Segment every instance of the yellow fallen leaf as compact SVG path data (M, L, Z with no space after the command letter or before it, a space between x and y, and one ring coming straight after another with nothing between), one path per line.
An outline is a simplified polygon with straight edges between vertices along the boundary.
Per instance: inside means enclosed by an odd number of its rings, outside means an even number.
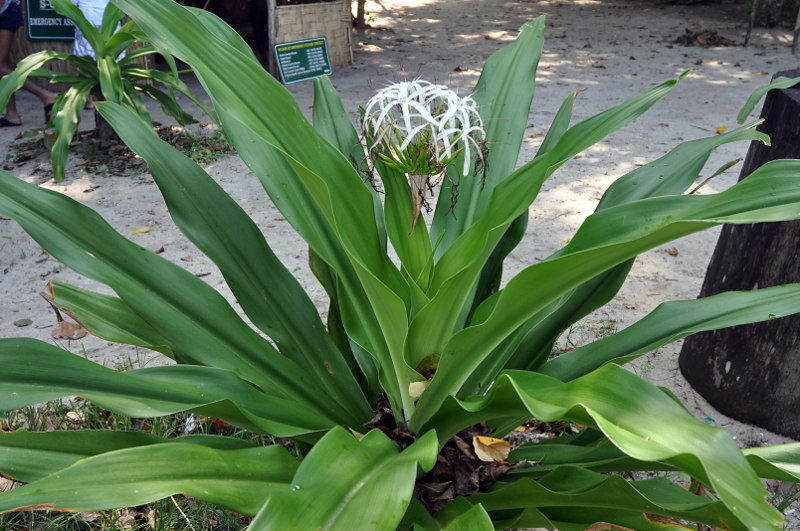
M423 393L430 383L430 379L425 381L411 382L409 384L409 396L412 398L418 398Z
M717 134L721 134L725 132L727 129L727 127L723 125L721 125L716 128L716 132Z
M150 232L151 228L150 226L145 226L147 227L138 228L133 231L133 234L147 233Z
M476 455L480 460L485 462L500 461L504 461L508 458L510 451L510 446L509 442L504 440L486 436L475 436L473 439L473 447Z

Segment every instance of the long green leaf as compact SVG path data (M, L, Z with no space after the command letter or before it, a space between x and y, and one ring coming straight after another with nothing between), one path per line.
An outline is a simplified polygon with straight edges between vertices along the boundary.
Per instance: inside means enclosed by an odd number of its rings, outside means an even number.
M568 383L537 373L509 370L499 377L487 395L460 401L452 397L447 399L424 429L435 428L441 437L446 437L480 420L529 415L548 422L563 419L596 428L628 455L640 461L664 462L695 477L713 489L739 522L726 522L731 529L779 529L780 514L765 502L766 491L733 439L721 429L709 426L693 418L682 406L656 387L613 363Z
M373 430L360 440L355 439L346 429L337 427L320 440L302 462L289 486L271 495L249 528L258 531L297 529L336 530L361 529L394 529L398 526L411 498L418 466L427 471L435 464L438 445L435 433L428 432L401 453L395 443L379 430Z
M766 94L770 90L776 90L790 88L800 83L800 78L789 78L782 76L772 81L770 84L757 88L750 96L745 104L741 109L737 117L738 123L743 123L753 110L755 106Z
M65 60L71 55L66 53L47 50L44 50L30 55L23 59L17 64L17 68L11 73L0 78L0 106L5 107L11 95L22 87L27 77L37 71L46 63L53 60Z
M0 403L3 409L14 409L64 397L78 395L109 410L128 416L143 417L161 416L189 410L224 419L229 422L256 431L281 436L292 436L318 432L331 427L335 423L293 398L288 399L263 393L229 371L207 367L184 365L150 367L122 372L116 372L53 346L33 339L0 339L0 360L4 369L0 375Z
M481 174L472 173L467 177L462 177L460 164L454 164L449 179L445 179L431 229L432 241L440 241L436 251L437 258L442 256L456 239L486 211L495 186L512 173L516 164L534 93L536 71L544 40L545 16L541 17L523 25L515 42L498 50L486 62L473 94L484 124L489 152L485 180ZM453 210L453 214L448 214L455 193L458 199Z
M678 301L663 303L635 324L617 333L566 353L548 362L540 368L540 372L567 381L588 373L607 362L623 364L665 345L694 333L768 320L800 312L800 283L745 292L727 292L696 300Z
M117 7L113 3L108 3L105 8L101 22L100 39L107 41L112 38L117 29L117 27L125 14Z
M0 512L36 509L54 509L70 511L87 511L141 505L176 494L181 493L245 514L254 514L270 494L287 488L297 467L297 461L280 445L232 450L220 450L195 444L175 442L122 449L83 459L67 468L47 477L0 494Z
M21 482L30 482L38 480L67 467L86 457L120 449L166 442L165 440L149 433L99 430L89 430L60 432L56 431L35 433L20 430L10 433L0 433L0 473Z
M174 360L176 356L168 346L169 342L118 297L82 290L73 286L54 281L49 284L49 288L58 306L71 312L82 326L95 335L109 341L134 345L157 351Z
M122 84L122 79L119 65L114 58L108 57L99 57L97 61L99 73L99 81L102 94L107 101L118 103L122 101L124 90Z
M189 435L171 439L167 439L143 432L99 430L32 432L21 430L10 433L3 432L0 436L0 472L20 482L31 482L41 479L72 465L81 459L121 449L161 443L176 442L199 444L219 449L233 449L253 447L254 444L243 440L224 436L202 435Z
M734 522L735 518L722 502L695 495L665 478L629 482L618 475L609 476L572 466L561 466L536 481L525 478L510 483L497 485L489 493L478 493L470 497L470 502L479 503L489 512L534 508L546 513L547 507L574 507L578 516L582 507L599 507L623 511L654 514L721 527L729 522ZM608 523L618 523L611 519Z
M80 120L80 116L87 100L98 83L92 79L86 79L73 85L64 93L60 95L54 104L52 119L55 129L56 139L51 150L50 160L53 168L55 181L59 182L64 179L67 159L69 154L69 148Z
M96 52L101 51L104 41L99 30L92 24L88 21L82 11L73 3L69 0L50 0L57 13L70 19L78 28L86 39L94 51ZM118 9L116 7L112 7L112 13Z

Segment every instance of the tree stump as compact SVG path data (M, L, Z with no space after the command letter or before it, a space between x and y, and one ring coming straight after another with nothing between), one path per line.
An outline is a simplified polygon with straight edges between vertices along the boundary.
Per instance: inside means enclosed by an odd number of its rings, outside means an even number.
M686 339L679 357L681 372L691 385L719 411L738 420L754 424L778 433L800 439L800 314L775 320L696 334ZM746 290L790 283L800 282L800 221L778 223L741 225L727 225L723 228L706 274L700 297L704 297L725 291ZM755 141L751 143L740 176L740 180L768 161L781 158L800 158L800 85L790 89L769 91L760 116L767 120L758 128L772 138L772 148ZM799 77L800 70L780 72L778 76Z

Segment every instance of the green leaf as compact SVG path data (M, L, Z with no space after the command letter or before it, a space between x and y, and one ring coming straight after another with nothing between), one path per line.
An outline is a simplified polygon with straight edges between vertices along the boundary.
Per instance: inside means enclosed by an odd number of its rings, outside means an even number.
M597 507L623 512L635 512L659 515L721 527L737 520L722 502L693 494L663 477L640 481L627 481L617 474L609 476L573 466L563 466L557 468L537 481L525 478L508 483L498 483L489 493L478 493L470 497L470 503L480 503L488 511L517 511L529 508L534 508L546 514L549 507L573 507L577 517L582 521L581 509L585 507ZM618 523L612 518L608 523Z
M112 3L108 3L105 8L101 24L100 36L101 40L106 41L112 38L125 14L117 7Z
M324 138L338 149L351 163L356 171L363 175L368 169L368 162L359 136L352 124L343 106L341 99L327 76L323 76L314 80L314 94L313 119L314 127ZM375 217L378 224L378 231L384 252L386 248L386 237L383 219L383 205L379 195L373 186L368 186L373 198Z
M107 101L118 103L123 100L124 89L122 83L122 79L119 65L113 57L98 57L97 62L99 74L99 81L101 90L104 97Z
M104 40L99 30L90 23L79 8L69 0L50 0L57 13L70 19L79 29L90 45L94 52L101 51ZM117 9L116 7L112 7L112 15Z
M86 457L120 449L167 442L163 439L149 433L97 430L67 431L57 431L34 433L21 430L10 433L0 432L0 471L7 476L21 482L32 482L65 468Z
M772 81L770 84L757 88L750 96L745 104L741 109L737 117L737 120L740 124L744 122L753 110L755 106L766 94L770 90L777 90L790 88L800 83L800 78L789 78L782 76Z
M54 173L54 178L57 183L65 178L65 169L71 143L80 120L80 116L90 95L98 83L92 79L87 79L71 86L67 91L60 95L54 104L52 115L56 138L52 148L50 158Z
M545 17L543 16L523 25L515 42L498 50L486 62L473 94L484 124L488 149L486 177L473 173L466 177L461 177L460 166L461 156L451 170L449 179L445 179L431 229L431 240L439 242L436 252L437 258L442 256L459 236L486 212L495 186L511 174L516 164L534 93L536 71L544 40ZM458 199L452 214L448 214L455 193ZM451 183L458 183L457 188Z
M434 432L428 432L401 453L395 443L379 430L372 430L359 441L343 428L337 426L320 440L302 462L290 485L270 496L249 528L255 530L283 530L292 529L341 530L370 528L375 529L396 529L410 501L419 465L426 471L434 466L439 446Z
M123 29L114 34L105 44L101 53L100 57L108 57L113 59L119 63L120 67L125 63L120 59L120 55L137 42L136 38L132 33L128 32ZM125 25L125 29L135 25L132 21Z
M174 95L172 91L176 90L187 97L197 105L209 116L217 121L216 112L208 107L203 101L196 96L186 84L178 76L177 72L170 73L164 72L158 70L141 68L137 65L126 65L122 70L123 76L131 79L132 82L145 81L145 83L135 83L140 87L154 81L162 84L170 90L170 96L174 101ZM174 59L169 56L168 62L174 63ZM194 123L192 120L186 120L186 123Z
M141 505L172 495L181 493L245 514L254 514L270 494L286 489L297 467L297 461L280 445L250 448L222 450L179 442L171 442L117 450L84 459L47 477L0 494L0 513L29 509L54 509L74 511L87 511Z
M138 90L146 94L158 102L165 114L174 118L179 124L183 125L197 123L193 116L187 113L173 97L157 87L146 84L140 84L136 86Z
M244 440L226 436L204 435L186 435L171 440L143 432L116 431L91 429L89 430L37 432L30 432L22 430L0 434L0 472L20 482L30 482L41 479L70 466L80 460L88 457L122 449L162 443L175 442L198 444L218 449L237 449L255 447L253 443Z
M789 443L780 445L744 449L743 452L747 457L752 466L761 477L783 481L800 482L800 443Z
M0 375L0 403L4 409L15 409L51 400L78 395L106 409L131 417L155 417L186 411L193 411L262 433L280 436L293 436L319 432L331 427L335 423L294 398L287 399L263 393L229 371L210 367L175 365L153 367L117 372L40 341L25 338L13 339L0 339L0 362L4 369Z
M479 504L472 505L471 501L468 501L464 498L457 498L449 505L436 514L436 519L440 527L435 528L444 531L491 531L495 529L492 520L483 506Z
M70 311L81 325L95 335L109 341L134 345L159 352L172 359L176 356L168 346L169 342L137 314L122 300L117 297L87 291L52 280L49 287L56 303L61 308Z
M588 373L608 362L623 364L665 345L694 333L768 320L800 312L800 283L745 292L727 292L696 300L665 302L635 324L615 334L565 353L542 366L539 372L567 381Z
M250 59L257 61L256 57L251 48L241 36L216 15L204 9L189 7L185 7L192 15L198 19L206 29L235 49L246 56Z
M30 55L21 60L14 71L4 76L0 80L0 105L3 109L7 105L11 95L22 87L27 77L38 71L46 63L53 60L65 60L71 55L66 53L44 50Z
M726 522L731 529L775 529L782 516L765 501L766 491L733 439L725 432L696 420L678 403L659 389L617 365L609 364L585 376L565 383L538 373L506 370L497 380L486 396L473 397L462 402L450 396L423 429L435 428L442 437L449 436L476 422L518 416L531 416L547 422L561 419L596 428L628 455L640 461L657 462L656 469L663 462L691 475L715 491L737 522Z

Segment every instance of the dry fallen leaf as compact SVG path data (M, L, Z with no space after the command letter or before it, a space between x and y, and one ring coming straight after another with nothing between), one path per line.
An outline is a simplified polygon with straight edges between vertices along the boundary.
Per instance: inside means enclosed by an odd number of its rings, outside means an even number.
M719 134L720 134L724 133L727 129L727 127L723 125L719 125L716 129L716 133Z
M486 436L475 436L473 439L473 447L476 455L480 460L485 462L504 461L508 458L510 451L510 443L504 440Z
M12 489L15 483L11 480L3 477L0 477L0 492L4 492Z
M67 412L65 416L70 422L77 423L81 423L85 421L85 414L81 411L72 410Z
M586 528L586 531L635 531L633 529L605 522L598 522Z
M58 326L51 331L51 336L56 339L79 340L87 335L87 330L80 325L63 320L58 323Z
M674 256L678 256L679 253L677 249L678 248L673 248L666 250L666 253L671 256L676 257Z
M192 257L190 256L185 256L180 258L181 261L188 262L192 261Z
M418 398L423 393L430 383L430 379L425 381L411 382L409 384L409 396L412 398Z
M144 227L138 228L133 231L133 234L147 233L150 232L151 228L150 226L146 226Z

